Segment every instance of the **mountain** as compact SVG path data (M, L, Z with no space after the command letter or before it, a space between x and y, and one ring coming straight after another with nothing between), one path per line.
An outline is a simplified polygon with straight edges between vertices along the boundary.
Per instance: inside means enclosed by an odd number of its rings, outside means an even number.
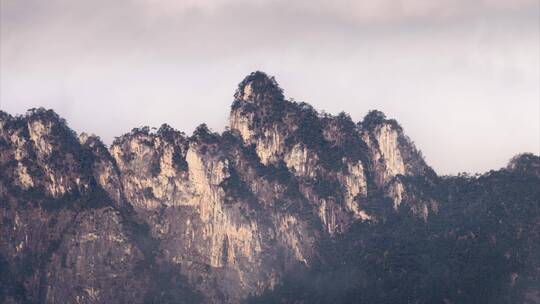
M431 303L540 303L540 157L532 154L517 155L506 168L480 175L438 176L426 162L398 123L378 111L371 111L357 124L345 113L334 116L317 112L310 105L287 100L274 78L255 71L239 83L230 112L229 129L218 135L202 123L190 137L164 124L156 132L147 127L133 129L107 147L95 136L74 133L53 110L31 109L23 117L0 113L0 303Z

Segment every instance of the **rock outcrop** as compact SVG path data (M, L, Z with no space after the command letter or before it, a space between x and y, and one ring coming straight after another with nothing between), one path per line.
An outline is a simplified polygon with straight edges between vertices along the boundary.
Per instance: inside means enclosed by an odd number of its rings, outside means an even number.
M361 225L374 227L406 212L427 224L447 198L434 194L441 182L396 121L387 119L381 112L373 111L357 124L344 112L336 116L319 113L307 104L288 101L274 79L261 72L254 72L241 82L235 94L230 116L230 128L221 134L213 133L203 123L190 137L163 124L156 132L144 126L118 138L107 148L97 136L77 135L53 111L38 109L16 118L0 111L0 284L0 299L7 303L119 303L168 302L236 303L277 288L290 273L310 271L324 264L321 242L349 235L352 228ZM508 170L524 170L524 161L514 160Z

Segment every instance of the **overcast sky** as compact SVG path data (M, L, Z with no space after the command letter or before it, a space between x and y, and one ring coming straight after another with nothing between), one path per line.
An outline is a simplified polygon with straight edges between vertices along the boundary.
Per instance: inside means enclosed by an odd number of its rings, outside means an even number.
M78 132L96 133L107 142L137 126L158 126L165 122L189 134L198 124L205 122L216 131L224 131L234 90L246 74L259 69L276 77L287 97L310 103L317 109L336 114L344 110L357 122L371 109L378 109L398 120L438 173L479 172L502 167L514 155L520 152L540 153L540 65L539 0L373 0L369 1L275 0L175 0L0 0L0 109L13 114L23 113L29 108L41 106L54 109Z

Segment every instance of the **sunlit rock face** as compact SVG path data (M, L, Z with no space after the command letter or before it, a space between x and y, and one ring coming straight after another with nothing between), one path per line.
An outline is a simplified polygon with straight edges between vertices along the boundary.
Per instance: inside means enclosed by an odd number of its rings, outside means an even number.
M0 190L0 250L2 302L13 303L60 303L64 302L95 303L111 302L120 296L128 301L136 301L144 295L144 286L148 286L147 277L135 275L134 269L145 260L143 255L130 239L129 230L122 224L125 218L94 176L101 174L100 155L95 153L87 146L81 144L75 135L54 112L42 110L33 110L23 117L13 117L2 113L0 135L0 165L1 169ZM119 185L112 184L112 189L117 194Z
M412 142L403 132L402 128L395 120L387 119L381 111L371 111L359 124L361 131L361 136L368 148L367 153L374 182L393 203L393 207L397 210L404 201L416 215L426 219L430 212L436 212L437 203L430 200L426 200L416 195L411 182L418 179L427 184L433 184L437 178L433 170L426 164L420 151L418 151Z
M53 111L35 110L16 118L0 111L0 265L2 269L0 299L7 303L39 302L48 303L158 303L235 303L277 288L288 274L320 267L325 263L321 241L346 238L352 227L374 227L403 212L409 212L425 223L440 212L441 197L433 194L439 180L396 121L387 119L381 112L373 111L357 124L344 112L337 115L321 114L307 104L286 100L276 81L261 71L246 76L235 93L227 130L221 134L212 132L203 124L190 136L164 125L157 129L143 127L117 138L109 148L96 136L84 134L77 136ZM524 155L509 164L509 171L527 171L535 157Z
M218 135L202 124L191 137L164 125L158 129L141 128L117 138L108 149L96 136L83 134L77 137L53 111L35 110L23 117L1 116L2 182L0 189L5 202L2 227L13 239L3 239L2 252L25 297L55 303L67 298L74 302L99 303L120 296L130 302L159 298L158 288L151 282L163 266L175 271L167 276L183 282L180 288L192 288L192 301L235 303L272 288L291 269L308 268L317 260L316 248L319 237L343 233L357 221L377 221L379 216L363 209L369 202L369 193L387 187L395 176L416 174L401 148L401 131L384 124L367 131L343 113L337 116L320 114L307 104L287 101L275 79L256 71L239 84L230 115L230 130ZM401 203L406 188L396 186L386 193ZM22 262L45 255L47 260L39 260L26 272L19 271ZM33 205L30 209L20 209L27 204ZM130 288L138 291L126 296ZM115 295L110 286L118 289ZM179 295L169 294L172 300Z
M51 111L37 111L28 112L27 118L13 118L6 115L3 117L2 130L2 145L3 151L1 160L5 167L4 176L12 175L14 183L25 190L37 189L45 191L49 196L57 198L71 191L83 191L89 187L87 164L84 158L84 154L78 146L72 147L63 143L77 142L77 139L58 116Z
M204 126L200 126L192 137L187 138L183 134L163 127L155 133L140 129L117 139L110 150L118 167L126 200L131 202L137 215L147 223L154 238L159 241L163 256L168 262L178 266L181 271L196 288L216 301L236 302L249 295L272 287L286 269L286 265L307 264L311 254L315 232L314 228L284 209L275 210L274 201L283 196L280 192L288 186L272 180L261 181L259 176L244 179L242 175L252 175L262 163L248 157L239 135L231 133L221 136L211 132Z
M230 116L230 128L238 132L246 145L252 145L262 164L268 166L277 166L283 163L298 182L300 192L312 205L313 213L317 215L329 233L346 231L348 226L356 220L372 220L376 219L361 207L367 202L368 191L382 190L392 200L397 208L405 197L403 185L395 186L399 176L436 175L425 163L421 155L405 135L397 122L386 119L381 112L373 112L363 122L356 124L344 112L336 116L318 113L309 104L286 101L275 80L258 71L250 75L238 87Z

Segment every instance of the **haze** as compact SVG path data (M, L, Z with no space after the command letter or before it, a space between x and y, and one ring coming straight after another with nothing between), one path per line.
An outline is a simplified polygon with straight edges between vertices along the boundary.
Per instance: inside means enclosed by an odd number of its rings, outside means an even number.
M205 122L216 131L224 131L233 94L239 82L251 71L261 70L276 77L287 97L310 103L317 109L336 114L344 110L357 122L371 109L378 109L399 121L438 174L454 174L458 172L482 172L503 167L513 155L522 152L540 153L540 63L539 2L535 0L475 0L291 1L216 0L204 1L143 0L93 1L54 0L0 0L0 109L13 114L23 113L29 108L41 106L54 109L78 132L94 133L102 137L106 143L138 126L168 124L189 134L199 124Z

